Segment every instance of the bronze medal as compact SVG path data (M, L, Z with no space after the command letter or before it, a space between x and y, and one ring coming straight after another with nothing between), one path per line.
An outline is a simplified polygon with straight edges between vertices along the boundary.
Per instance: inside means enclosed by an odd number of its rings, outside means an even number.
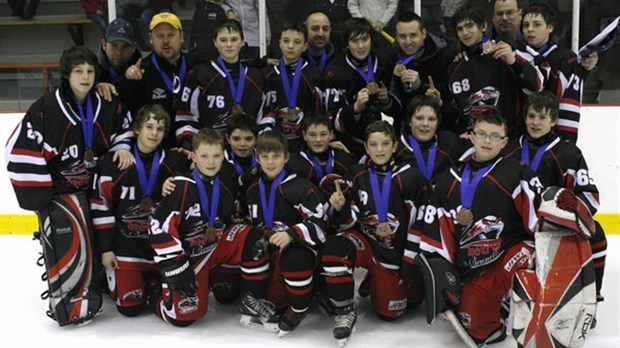
M207 226L209 227L205 227L205 237L208 242L212 242L216 240L216 230L214 226Z
M385 238L392 234L392 231L390 225L386 222L382 222L376 225L376 232L375 230L376 235L382 238Z
M401 77L404 72L405 72L406 68L407 67L403 64L396 64L394 68L393 76L394 75L398 77Z
M456 218L457 223L462 225L467 226L472 224L474 220L474 216L472 211L469 209L463 208L457 213Z
M292 122L296 122L299 118L299 113L297 109L293 108L289 108L287 111L286 116L287 121Z
M379 89L379 85L374 81L370 82L369 82L366 87L368 89L368 93L371 95L373 95L377 94Z
M84 154L84 161L88 163L93 163L94 161L94 153L92 149L88 148L86 148Z
M245 113L244 112L243 107L239 104L234 104L232 107L232 115L241 114Z
M150 212L154 206L154 203L151 197L147 196L146 196L142 198L140 205L141 210L144 211Z

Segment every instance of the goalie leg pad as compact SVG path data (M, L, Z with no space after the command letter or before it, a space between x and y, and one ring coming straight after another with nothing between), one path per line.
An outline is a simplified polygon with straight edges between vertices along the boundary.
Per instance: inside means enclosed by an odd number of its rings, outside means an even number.
M51 315L61 327L70 324L81 324L89 321L100 312L102 301L101 289L96 278L97 262L93 245L93 238L88 200L83 192L71 194L64 194L52 200L47 208L38 213L41 235L40 243L42 244L48 283Z
M420 268L424 282L424 288L426 307L426 319L428 324L432 323L439 313L441 313L459 304L462 288L462 284L458 273L454 266L448 261L441 257L428 257L422 253L415 257Z
M579 347L583 346L594 317L596 306L596 293L592 257L589 242L570 231L565 232L537 232L535 236L536 240L536 270L520 270L515 274L511 304L514 309L513 335L520 346L571 347Z

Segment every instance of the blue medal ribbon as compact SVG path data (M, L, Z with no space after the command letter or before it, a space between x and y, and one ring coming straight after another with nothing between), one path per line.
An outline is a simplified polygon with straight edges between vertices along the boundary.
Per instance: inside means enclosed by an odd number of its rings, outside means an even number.
M309 50L308 55L307 55L311 64L318 67L322 71L326 70L325 69L326 64L327 60L327 56L326 49L324 48L321 53L320 62L317 62L315 58Z
M135 163L139 181L143 196L147 197L151 197L154 190L157 179L158 173L160 166L159 162L160 160L160 151L156 150L154 154L149 176L147 177L144 163L141 158L137 145L135 145L133 149L133 153L135 158L136 163Z
M413 151L417 165L420 170L426 179L429 181L431 180L434 168L435 158L436 160L437 141L435 140L431 145L429 149L428 162L425 162L421 149L417 140L410 134L408 139Z
M527 139L523 139L521 155L522 161L532 169L536 173L537 171L543 156L547 149L550 143L543 144L536 152L532 161L530 165L529 147L529 143L528 143Z
M461 196L461 201L463 208L467 209L471 209L476 189L480 181L490 170L493 164L487 166L478 170L472 181L471 178L471 163L465 163L464 169L462 174L460 190Z
M373 72L374 67L372 63L373 63L372 56L373 55L369 54L367 60L367 67L366 65L367 70L365 71L360 67L354 64L353 64L356 70L362 77L368 83L375 81L374 70Z
M327 174L331 174L333 171L333 150L328 150L328 156L326 165L325 172L323 171L322 167L313 155L308 151L306 151L306 154L313 164L313 168L315 172L317 178L317 182L320 182L323 177Z
M217 62L220 67L225 74L228 81L229 87L234 104L241 104L242 99L244 90L245 80L245 75L246 71L245 66L241 63L239 63L239 76L238 85L236 85L223 60L221 56L217 58Z
M290 109L294 109L297 105L297 100L300 82L302 73L301 73L304 62L301 57L297 62L293 76L293 82L291 86L290 81L288 75L288 70L285 63L283 59L280 59L279 65L281 77L286 98L288 107Z
M187 68L186 62L184 57L181 57L181 64L179 73L177 76L179 79L179 88L174 89L173 83L169 76L163 70L160 66L156 58L155 59L155 54L151 54L151 60L153 64L159 73L167 88L169 92L175 95L179 94L182 89L181 87L184 85L184 81L186 76Z
M416 56L425 46L425 44L423 44L418 51L411 55L406 55L400 58L396 63L397 64L401 64L405 65L409 64L412 60L414 60Z
M86 97L86 115L84 115L84 111L82 105L78 99L74 95L74 100L78 110L81 119L82 125L82 130L86 149L93 149L94 118L94 110L91 97L89 92Z
M201 205L203 214L206 216L210 227L214 225L216 221L219 202L220 190L220 183L219 176L215 176L213 180L213 189L210 204L208 197L205 186L197 169L194 169L192 174L197 186Z
M234 151L231 150L231 158L235 167L237 173L240 177L244 172L243 168L241 165L237 160ZM256 154L253 152L251 156L251 168L253 168L257 166Z
M114 83L115 83L118 78L118 73L115 68L114 68L111 66L109 66L109 73L111 78L111 82Z
M278 176L274 179L270 188L270 193L269 197L266 197L266 193L265 184L263 178L259 178L259 190L263 213L264 218L266 227L270 229L273 228L273 223L275 211L275 204L277 192L277 189L282 181L286 176L286 170L282 170Z
M369 168L369 173L373 199L377 213L380 222L386 222L388 219L388 213L389 199L391 187L392 169L388 170L383 180L382 189L379 188L378 178L376 173L374 169Z

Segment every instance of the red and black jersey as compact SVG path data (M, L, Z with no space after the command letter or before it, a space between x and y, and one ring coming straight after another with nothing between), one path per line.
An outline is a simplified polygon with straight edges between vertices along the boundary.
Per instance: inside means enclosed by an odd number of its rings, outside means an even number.
M95 178L94 191L91 200L91 209L98 250L102 252L113 251L118 256L139 257L145 259L152 259L153 251L148 240L149 236L148 231L155 206L145 206L141 204L144 194L138 175L137 168L135 164L124 170L119 170L117 164L113 162L111 156L106 155L99 164ZM187 171L186 161L178 153L160 149L158 164L153 162L155 153L140 156L146 173L150 175L153 164L159 167L153 191L150 197L153 203L157 204L162 198L161 191L164 181L178 172Z
M316 186L306 179L299 177L293 173L287 173L276 189L275 208L273 214L273 225L271 229L275 231L287 231L293 239L293 243L314 247L323 243L327 236L327 202ZM262 229L266 227L265 212L268 208L263 206L260 193L259 184L264 183L266 199L270 196L272 181L262 177L250 185L246 193L246 201L251 221L257 228Z
M590 175L587 163L580 149L572 142L560 139L558 135L552 132L545 136L535 140L525 136L514 139L509 143L506 157L512 157L525 163L534 170L544 187L555 186L564 187L571 190L586 204L593 215L598 211L600 205L598 189ZM544 153L537 164L535 159L537 152L542 148ZM523 148L526 143L528 147L528 160L523 157Z
M583 81L582 79L583 71L577 60L576 54L569 49L564 48L560 48L555 44L548 44L537 50L527 46L515 50L516 58L520 61L534 66L538 73L537 89L528 91L531 92L545 90L554 94L558 100L560 109L557 127L559 134L562 138L576 143L580 118L581 96L583 88Z
M433 182L441 174L456 166L459 159L471 144L466 140L460 138L454 133L450 131L438 131L433 139L428 142L418 142L423 162L422 167L429 165L429 155L431 148L435 147L435 157L430 177L429 182ZM395 158L398 162L411 164L413 167L417 168L426 176L420 165L415 155L410 132L401 136L400 142L397 150L395 154Z
M286 167L299 176L307 179L318 186L323 176L329 173L339 174L344 178L348 178L348 173L350 169L356 162L354 158L349 154L339 149L330 149L322 154L315 154L306 148L298 152L292 153ZM320 168L317 174L316 163Z
M131 129L132 120L130 112L115 97L112 102L107 102L93 91L89 95L92 102L94 117L92 152L94 156L93 161L85 160L85 140L82 127L82 119L69 89L64 87L37 100L29 109L8 139L6 147L7 169L21 209L37 211L43 209L55 195L74 192L91 190L95 168L100 157L106 153L123 149L129 150L133 133Z
M163 58L152 53L142 59L143 78L140 80L129 80L123 75L119 77L115 84L121 100L130 108L131 112L135 115L142 106L149 104L159 104L168 112L171 118L172 126L172 130L164 140L163 146L167 148L177 147L177 143L175 137L176 128L174 120L183 88L187 81L187 72L192 65L188 58L184 53L175 66ZM161 70L158 70L155 61Z
M533 235L538 221L536 213L541 187L539 180L531 169L515 160L499 157L483 163L467 159L462 166L443 175L438 179L424 212L418 216L418 223L410 235L405 261L412 264L417 252L415 243L419 241L419 251L438 254L455 265L465 280L481 273L491 264L499 259L508 248L522 241L533 241ZM474 192L473 200L469 208L473 216L472 222L458 221L457 216L460 211L464 210L461 186L466 165L471 169L471 178L478 174L481 178Z
M177 126L177 140L182 144L191 141L191 137L203 127L213 128L225 138L228 120L232 115L233 104L235 104L227 76L228 73L233 79L235 86L239 85L240 76L244 77L243 95L239 104L245 113L260 118L262 114L263 96L263 78L260 70L246 66L238 62L234 64L225 64L227 71L222 70L216 61L211 61L210 64L198 64L189 72L187 82L183 91L176 118Z
M327 66L325 74L325 102L328 115L333 118L337 136L358 159L364 154L363 142L366 127L374 121L382 119L382 114L393 117L396 131L400 130L401 117L400 113L401 105L399 99L390 93L390 103L382 106L376 95L371 96L365 108L359 114L355 114L353 107L357 97L357 93L363 88L367 87L368 83L358 72L357 68L367 72L372 71L374 75L374 81L378 84L383 84L389 89L391 83L393 71L393 65L390 59L370 52L370 66L367 61L358 61L346 54L337 57Z
M230 175L221 172L215 177L200 177L204 185L210 209L214 201L213 192L216 177L219 179L220 192L217 200L217 209L214 224L209 223L208 216L203 209L197 185L192 173L176 176L174 180L175 188L172 194L164 198L157 207L153 215L150 228L150 239L151 245L155 252L155 261L160 262L164 260L173 259L181 254L188 255L193 262L206 256L215 249L222 234L231 223L231 217L238 212L237 194L238 184L232 180ZM216 239L207 235L208 227L212 227Z
M413 224L419 210L428 199L429 190L426 180L417 169L408 164L391 165L391 176L387 177L388 172L386 168L376 169L370 164L359 164L350 169L349 176L352 181L353 198L350 202L350 209L345 205L338 218L341 222L341 229L347 229L355 226L363 233L368 236L374 252L380 262L390 268L398 268L401 264L409 231ZM371 180L371 170L376 173L378 181L378 187L382 188L386 179L391 181L389 195L389 203L387 209L387 221L382 221L379 215L377 205L381 198L374 195ZM390 227L390 235L384 236L377 233L377 226L383 222L387 222Z
M286 66L286 70L289 86L293 86L297 64L301 64L301 75L294 108L289 113L289 106L282 76L281 65L277 64L265 69L264 82L265 105L262 117L258 122L262 129L276 129L284 134L289 144L290 151L294 152L301 148L303 141L301 131L302 122L305 115L309 115L321 108L321 98L323 86L323 72L318 68L301 58L294 64Z
M457 131L459 134L472 129L474 120L482 113L489 108L499 108L507 122L510 134L514 133L519 123L521 110L516 74L512 67L491 56L482 54L481 45L467 50L467 59L461 59L451 64L448 69L448 76L447 81L451 96L460 114Z

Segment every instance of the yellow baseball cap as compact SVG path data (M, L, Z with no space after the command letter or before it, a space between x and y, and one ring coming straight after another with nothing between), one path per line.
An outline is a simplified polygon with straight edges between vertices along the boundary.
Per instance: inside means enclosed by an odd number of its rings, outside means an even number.
M149 30L152 31L156 26L160 24L165 23L169 24L178 30L182 30L182 25L180 20L175 14L167 12L163 12L157 14L152 17L149 27Z

